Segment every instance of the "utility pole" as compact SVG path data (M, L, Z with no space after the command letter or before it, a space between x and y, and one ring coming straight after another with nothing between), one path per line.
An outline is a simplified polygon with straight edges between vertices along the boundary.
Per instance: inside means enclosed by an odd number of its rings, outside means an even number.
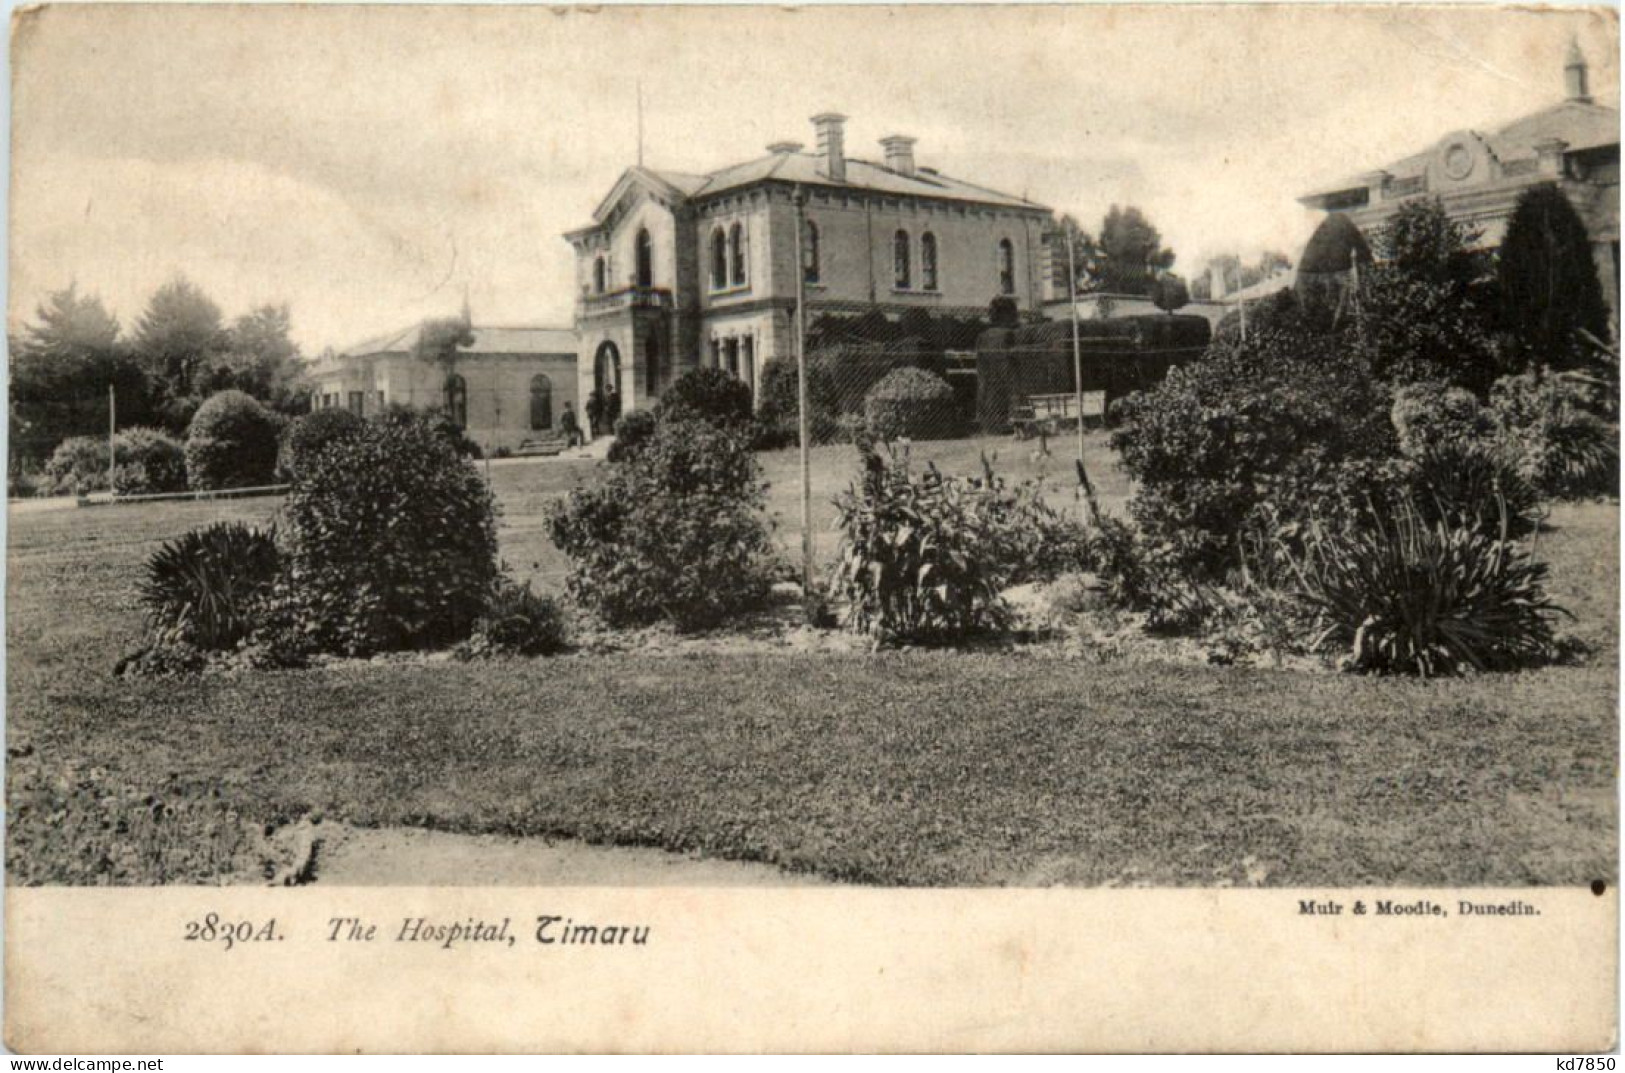
M108 394L109 402L109 435L108 450L109 472L109 496L112 497L115 491L116 467L116 398L115 385L110 381Z
M1077 413L1077 455L1080 466L1084 459L1083 396L1079 315L1075 274L1076 268L1073 229L1068 226L1066 233L1068 256L1067 280L1069 291L1071 318L1071 330L1075 387L1075 402Z
M805 334L806 268L804 247L806 222L805 213L806 198L802 187L797 185L793 192L796 220L795 262L796 268L795 347L798 376L798 399L800 456L802 545L804 606L810 607L813 596L814 553L811 514L809 402L808 380L805 350Z

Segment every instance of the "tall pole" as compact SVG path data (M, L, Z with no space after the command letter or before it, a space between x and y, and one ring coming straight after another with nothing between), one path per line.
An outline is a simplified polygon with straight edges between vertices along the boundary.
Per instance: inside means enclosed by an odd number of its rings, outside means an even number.
M114 494L116 471L116 400L115 385L110 381L108 394L109 402L109 436L108 449L109 471L109 493L110 497Z
M1066 231L1068 258L1067 280L1069 291L1071 318L1071 331L1075 387L1075 402L1077 413L1077 455L1080 465L1084 459L1083 396L1079 315L1075 275L1076 269L1073 230L1069 227Z
M811 512L809 407L808 379L805 352L805 330L806 270L804 245L805 237L805 195L799 184L794 191L793 198L796 210L795 273L796 277L795 344L798 378L798 397L801 493L801 511L804 601L811 601L813 594L814 557Z

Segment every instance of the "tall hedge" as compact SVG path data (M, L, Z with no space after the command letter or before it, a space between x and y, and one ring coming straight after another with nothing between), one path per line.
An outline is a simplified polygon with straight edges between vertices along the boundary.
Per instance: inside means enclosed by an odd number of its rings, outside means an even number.
M214 394L198 408L189 425L186 446L187 482L195 491L266 485L274 481L281 428L281 419L245 392L230 390Z

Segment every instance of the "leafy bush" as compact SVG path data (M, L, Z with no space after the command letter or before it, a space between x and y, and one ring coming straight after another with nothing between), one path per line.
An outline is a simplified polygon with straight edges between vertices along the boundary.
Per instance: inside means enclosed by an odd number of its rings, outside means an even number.
M940 377L918 368L900 368L889 374L868 391L864 403L864 418L869 431L880 439L916 438L920 439L947 438L959 431L953 387Z
M119 495L131 495L180 491L186 488L185 452L179 442L157 429L133 427L119 432L114 438L114 488ZM47 463L41 485L46 492L54 494L81 494L108 488L108 460L106 439L96 437L74 437L62 442Z
M1490 539L1516 539L1534 530L1540 520L1541 502L1536 489L1521 475L1516 458L1494 440L1446 440L1425 448L1418 457L1409 484L1412 502L1425 520L1464 526Z
M837 497L839 545L830 587L833 596L847 603L847 626L887 642L940 642L1006 626L1010 613L1000 594L1004 577L983 506L986 498L965 482L943 475L931 464L917 480L909 473L906 460L878 447L863 447L864 472L859 482Z
M415 408L399 403L390 403L371 419L372 423L387 425L398 424L425 424L449 446L460 457L478 460L482 457L482 449L440 407Z
M390 650L431 647L464 639L483 611L497 574L494 502L474 466L457 452L431 416L397 412L387 419L369 423L358 436L331 443L297 472L283 508L288 539L284 570L278 582L277 606L320 651L355 656Z
M661 415L654 410L638 410L624 414L617 420L614 430L614 440L605 456L612 463L627 459L642 449L653 436Z
M753 406L750 388L741 380L719 368L703 367L688 372L677 378L661 395L661 410L666 419L676 421L697 418L728 429L743 428L752 421Z
M241 523L223 522L192 530L163 545L149 558L138 591L152 635L163 643L187 645L206 651L227 650L249 635L254 626L259 605L277 575L279 560L274 531L256 529Z
M230 390L213 395L199 407L189 426L185 451L188 485L197 491L269 485L275 477L281 419L250 396L240 391Z
M1158 388L1126 397L1118 406L1122 424L1111 437L1124 466L1139 485L1130 509L1151 546L1169 546L1177 557L1214 576L1235 563L1243 523L1259 503L1314 491L1311 475L1332 474L1343 460L1389 458L1397 450L1387 394L1359 362L1344 356L1335 341L1287 326L1254 333L1245 341L1216 342L1201 361L1173 370Z
M554 599L534 593L528 584L519 585L504 577L494 585L484 612L475 623L470 637L460 650L465 659L498 656L533 656L550 654L563 649L566 634L563 614Z
M65 495L82 495L89 492L106 490L108 486L108 456L106 439L84 436L78 436L62 440L45 464L43 484L50 494Z
M288 424L281 436L277 466L278 480L290 481L306 462L330 443L358 436L366 422L346 408L331 407L312 412L297 418Z
M1475 441L1494 437L1495 421L1469 390L1440 381L1420 381L1396 389L1390 416L1398 437L1400 449L1408 455L1418 455L1429 446L1445 441Z
M1504 377L1492 388L1491 412L1517 453L1519 473L1544 495L1560 498L1617 494L1619 478L1618 428L1598 415L1590 391L1584 385L1541 369L1517 376Z
M762 371L758 419L765 431L759 434L764 446L785 446L799 443L799 374L796 360L775 357L765 364ZM809 435L815 445L836 442L839 437L838 421L843 412L840 387L829 352L807 354L809 418Z
M1296 593L1316 615L1322 628L1316 643L1346 646L1352 669L1429 676L1520 665L1553 656L1552 618L1561 613L1542 590L1547 569L1509 543L1487 537L1475 529L1426 518L1403 499L1391 512L1379 507L1367 512L1358 526L1316 527L1301 551L1282 549L1293 566Z
M986 524L988 555L996 565L1003 585L1017 585L1037 581L1050 581L1062 575L1087 568L1090 562L1090 547L1085 529L1050 506L1044 499L1036 481L1024 481L1012 486L995 472L985 453L981 458L982 476L970 480L967 486L979 495L978 509Z
M765 486L743 430L728 430L706 421L671 420L667 413L643 448L609 465L605 481L551 504L546 520L552 540L573 561L566 588L571 597L613 626L641 625L664 620L683 631L711 627L764 599L770 587L774 548L765 514Z

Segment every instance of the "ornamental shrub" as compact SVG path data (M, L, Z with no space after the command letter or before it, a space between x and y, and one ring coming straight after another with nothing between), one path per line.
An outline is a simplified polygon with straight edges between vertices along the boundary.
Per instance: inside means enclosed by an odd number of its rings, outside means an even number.
M94 491L105 491L108 487L108 455L106 439L86 436L75 436L62 440L45 464L43 484L48 494L65 495L81 495Z
M1111 438L1125 468L1138 484L1130 509L1148 543L1171 547L1178 558L1214 577L1237 563L1238 535L1252 510L1266 500L1288 509L1294 497L1316 494L1315 475L1332 475L1344 460L1389 458L1398 452L1387 393L1359 362L1342 354L1335 341L1287 325L1250 334L1248 340L1217 341L1200 361L1173 370L1159 387L1129 396L1118 405L1121 423Z
M228 390L213 395L199 407L189 426L185 450L188 485L196 491L268 485L274 480L282 419L242 391Z
M630 457L643 448L652 437L660 419L660 414L653 410L637 410L622 415L615 424L613 441L606 455L607 459L613 463Z
M276 599L278 614L298 629L319 652L358 656L393 650L434 647L463 640L483 611L497 575L494 501L473 464L457 452L429 415L398 413L366 425L359 435L330 443L297 471L283 507L287 544Z
M901 368L890 373L871 388L864 399L864 418L869 431L878 438L889 441L900 438L923 439L938 439L951 437L959 432L954 390L943 378L917 368Z
M184 450L180 443L160 430L138 426L123 430L114 437L115 470L114 479L115 491L122 495L148 494L181 491L186 488L186 466ZM73 437L62 442L46 465L43 484L48 494L81 494L108 488L107 440L96 437Z
M1619 477L1618 427L1600 416L1591 391L1585 384L1540 368L1521 375L1504 377L1495 384L1491 394L1491 413L1517 456L1518 473L1542 494L1557 498L1617 494Z
M931 463L917 479L909 472L906 459L886 448L864 445L862 478L837 497L839 545L830 584L831 595L846 604L845 622L850 629L890 643L941 642L1007 626L1011 614L1001 595L1008 568L998 554L999 542L978 489L957 478L945 476Z
M752 421L753 406L750 388L739 378L719 368L703 367L685 373L674 381L661 395L661 412L666 420L679 421L697 418L727 429L743 428Z
M115 492L120 495L155 494L182 491L187 487L186 460L183 444L158 429L141 427L133 427L120 432L114 439L117 465L114 475Z
M1447 441L1477 441L1493 438L1496 431L1495 419L1469 390L1441 381L1421 381L1396 388L1390 415L1401 451L1413 457L1432 445Z
M570 597L614 627L636 626L665 621L684 631L711 627L760 602L769 592L775 560L769 524L765 516L766 490L744 429L726 429L705 420L672 420L668 411L642 448L610 464L602 484L577 490L548 508L547 523L550 537L573 563L565 586Z
M761 382L761 394L757 416L763 429L762 438L770 446L785 446L799 443L799 375L796 360L775 358L764 364ZM814 445L836 442L840 433L838 421L842 413L839 383L827 353L812 353L807 356L809 415L809 434Z
M346 408L332 407L311 412L295 419L286 426L280 439L277 467L277 478L282 481L291 481L302 466L330 443L358 436L366 422Z
M254 629L261 600L266 596L278 572L279 560L274 529L261 530L238 522L223 522L191 530L162 546L148 560L138 590L151 634L157 644L190 646L203 651L230 649Z
M528 583L520 585L505 577L500 577L489 595L484 613L476 620L471 634L458 653L464 658L485 658L501 656L533 656L551 654L564 648L566 634L564 616L558 605L552 598L534 593Z
M1554 656L1553 619L1563 613L1542 590L1547 569L1512 544L1486 536L1475 528L1429 519L1403 498L1390 509L1377 505L1362 514L1355 525L1314 526L1300 550L1282 546L1282 556L1290 563L1294 592L1316 616L1319 629L1314 645L1344 648L1352 670L1437 676L1463 671L1514 667Z

